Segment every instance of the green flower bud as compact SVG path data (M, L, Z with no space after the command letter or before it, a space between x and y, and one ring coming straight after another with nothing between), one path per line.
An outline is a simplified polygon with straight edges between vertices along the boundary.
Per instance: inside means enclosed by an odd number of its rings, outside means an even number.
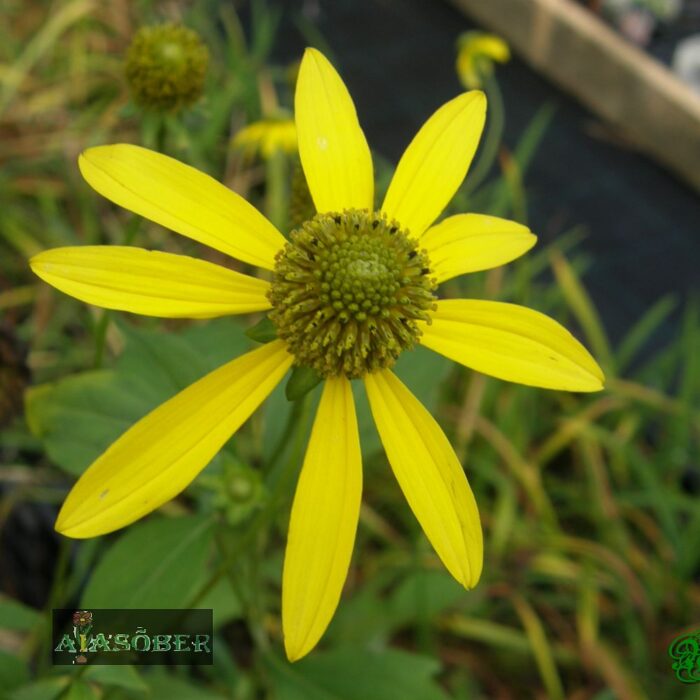
M266 497L266 490L259 472L242 463L237 463L229 466L225 471L224 479L225 489L224 494L226 519L233 525L243 522L256 510L260 507Z
M171 23L140 28L134 37L127 51L125 73L134 101L143 109L161 112L175 112L193 104L202 94L209 57L209 53L197 33L183 26Z

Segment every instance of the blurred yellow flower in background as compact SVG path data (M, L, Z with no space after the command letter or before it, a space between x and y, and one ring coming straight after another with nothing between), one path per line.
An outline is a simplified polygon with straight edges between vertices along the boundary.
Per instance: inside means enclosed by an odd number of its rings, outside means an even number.
M456 70L461 83L468 89L481 88L484 78L492 74L494 62L505 63L510 59L510 51L506 42L501 38L495 35L479 31L470 31L459 35L457 42L457 49Z
M232 140L232 146L241 151L247 158L260 157L266 160L272 157L276 152L280 152L292 155L297 152L297 135L295 121L291 118L281 117L277 118L268 118L253 122L238 131Z

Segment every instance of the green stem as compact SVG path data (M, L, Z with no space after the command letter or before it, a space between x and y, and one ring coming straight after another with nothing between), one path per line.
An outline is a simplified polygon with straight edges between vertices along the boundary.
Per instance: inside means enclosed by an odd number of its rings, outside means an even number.
M413 564L413 569L416 574L416 640L417 646L421 653L428 657L435 653L435 642L431 626L431 621L428 609L428 595L425 577L421 575L426 571L422 563L425 556L427 543L423 536L419 534L414 547Z
M489 174L497 158L505 127L505 109L501 90L494 75L484 77L484 90L487 96L488 104L489 123L484 141L476 162L474 166L470 171L462 191L466 194L472 194Z
M255 546L251 552L249 574L250 595L248 609L248 625L257 647L262 653L267 653L270 648L270 642L266 633L264 624L265 608L263 596L264 583L261 576L260 563L263 556L265 539L264 534L260 531L255 539Z
M167 117L163 114L146 112L143 115L141 122L141 141L145 147L163 153L165 148L167 126L166 123Z
M107 332L111 318L111 311L108 309L104 309L97 323L95 329L95 349L93 365L95 369L99 369L102 365L106 341Z
M267 468L268 473L272 470L279 459L282 455L290 440L302 415L304 408L303 404L304 399L292 402L292 406L288 416L286 424L280 437L268 461Z
M51 647L51 636L53 623L52 612L53 608L59 608L64 599L65 579L69 561L72 543L70 539L64 537L60 539L58 556L51 587L46 607L44 611L44 624L41 628L38 644L39 649L43 649L47 646ZM47 672L51 656L50 648L39 655L37 662L39 678Z
M287 190L288 175L287 170L287 163L285 155L278 149L266 161L266 194L265 207L267 218L281 231L285 231L287 227L288 197Z
M160 153L165 153L166 147L168 128L169 125L166 117L161 117L156 134L156 150Z

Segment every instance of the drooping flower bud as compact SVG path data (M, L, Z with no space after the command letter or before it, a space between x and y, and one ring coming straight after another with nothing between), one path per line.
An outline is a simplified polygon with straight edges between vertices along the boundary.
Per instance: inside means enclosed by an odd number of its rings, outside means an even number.
M478 31L469 31L460 35L457 41L457 47L458 51L456 63L456 70L461 83L469 90L482 87L484 79L492 74L494 62L505 63L510 59L510 51L506 42L498 36Z

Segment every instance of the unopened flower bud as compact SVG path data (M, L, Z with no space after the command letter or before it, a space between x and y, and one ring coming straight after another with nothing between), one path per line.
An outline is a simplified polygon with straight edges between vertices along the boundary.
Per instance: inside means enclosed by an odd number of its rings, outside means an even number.
M149 111L175 112L193 104L202 94L209 57L208 51L197 33L181 25L168 23L140 28L128 48L125 68L126 76L134 101L141 107Z

